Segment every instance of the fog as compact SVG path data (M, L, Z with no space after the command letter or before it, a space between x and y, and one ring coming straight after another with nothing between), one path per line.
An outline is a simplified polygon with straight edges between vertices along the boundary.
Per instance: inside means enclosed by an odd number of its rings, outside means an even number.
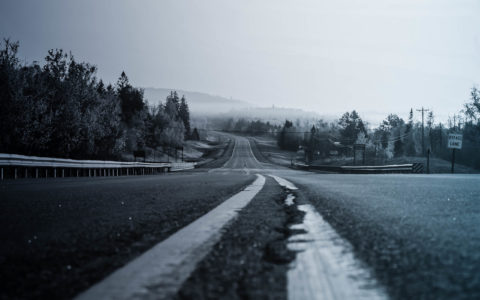
M124 69L136 86L159 87L201 92L242 100L261 106L278 106L299 108L324 114L338 114L356 108L367 120L378 121L391 111L405 118L411 108L427 107L435 111L438 120L445 120L460 109L469 98L470 87L480 82L480 3L474 0L450 1L417 0L399 1L374 0L369 2L352 0L332 1L187 1L89 1L70 2L50 1L3 1L0 13L0 36L21 41L20 55L28 61L42 59L49 48L61 48L71 51L79 59L96 64L99 68L99 76L113 83Z

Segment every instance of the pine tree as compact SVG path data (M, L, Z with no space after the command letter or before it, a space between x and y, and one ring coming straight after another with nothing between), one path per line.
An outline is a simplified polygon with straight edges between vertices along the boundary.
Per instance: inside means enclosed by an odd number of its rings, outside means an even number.
M181 101L179 106L179 110L178 114L180 118L183 122L185 129L185 135L187 138L190 134L191 127L190 126L190 119L189 108L184 95L183 97L182 95Z
M200 136L198 132L197 128L194 128L193 133L192 131L191 139L194 140L200 140Z
M179 119L179 110L180 106L179 99L178 95L176 91L171 91L169 96L167 96L165 107L167 114L174 119L177 120Z
M411 109L409 113L409 116L405 131L406 139L406 155L410 156L414 156L416 153L415 149L415 145L413 137L413 109Z
M135 88L130 85L127 75L123 71L117 82L117 92L120 99L122 114L122 119L126 124L131 123L133 116L145 108L145 104L143 100L143 90Z

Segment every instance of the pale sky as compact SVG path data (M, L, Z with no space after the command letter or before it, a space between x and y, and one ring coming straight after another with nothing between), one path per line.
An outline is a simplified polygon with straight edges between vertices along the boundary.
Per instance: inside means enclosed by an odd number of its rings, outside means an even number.
M376 120L391 112L406 117L409 109L423 106L434 110L441 120L457 112L469 98L470 87L480 84L480 0L332 0L260 1L256 0L180 1L134 1L0 0L0 36L21 41L20 56L28 61L42 60L49 48L61 48L72 51L77 58L98 65L99 77L113 83L124 69L134 85L145 87L161 87L203 92L244 100L262 106L295 107L330 115L357 109L365 119Z

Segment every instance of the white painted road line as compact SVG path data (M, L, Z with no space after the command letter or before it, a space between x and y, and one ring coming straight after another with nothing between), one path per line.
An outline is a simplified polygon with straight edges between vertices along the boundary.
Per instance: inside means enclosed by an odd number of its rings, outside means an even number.
M232 138L234 139L230 139L233 141L234 145L232 152L232 154L228 161L226 162L225 163L221 168L223 169L227 168L227 165L229 165L231 161L235 158L235 154L237 150L237 142L235 138Z
M279 185L280 185L290 190L297 190L298 188L292 183L280 177L273 175L268 175L271 177L275 179Z
M261 169L262 165L259 161L258 161L256 157L253 153L251 146L250 140L248 138L247 140L249 147L249 149L251 156L258 165L258 167L259 165Z
M302 224L291 225L292 229L304 230L306 233L293 235L289 240L288 246L290 250L297 251L296 259L291 263L287 276L287 285L288 299L293 300L326 299L324 300L345 299L387 299L386 293L369 273L354 256L351 245L340 237L335 231L310 204L298 205L298 209L306 213ZM270 175L281 185L291 190L297 188L290 182L282 178ZM293 204L293 198L288 202Z
M237 215L239 210L246 206L264 186L266 178L258 174L256 179L253 183L206 214L158 244L125 266L119 269L100 282L90 288L76 297L76 299L143 299L168 299L174 295L195 268L197 263L202 260L212 247L221 238L221 229Z
M287 275L288 288L288 298L292 300L301 299L323 299L327 300L334 299L387 299L386 295L369 273L354 257L350 245L340 237L315 209L311 204L299 205L298 209L306 213L302 224L294 225L290 228L305 230L305 234L294 235L289 240L289 249L301 252L297 253L296 260L292 262Z

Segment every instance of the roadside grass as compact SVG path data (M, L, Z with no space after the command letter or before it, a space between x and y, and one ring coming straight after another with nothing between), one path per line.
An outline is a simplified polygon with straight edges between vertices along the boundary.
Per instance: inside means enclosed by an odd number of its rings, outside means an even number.
M258 151L254 154L265 162L271 163L283 166L290 166L293 158L294 158L296 153L292 151L281 150L277 145L277 142L274 138L265 136L260 137L257 136L253 137L249 137L250 143L252 147L252 152L255 147Z
M268 137L249 137L252 147L258 150L255 154L259 159L261 158L264 162L268 162L289 167L291 164L292 157L295 157L295 152L282 150L278 147L274 138ZM426 172L427 159L425 157L411 156L405 156L401 157L396 157L383 161L371 159L367 158L365 165L379 165L400 164L423 163L425 172ZM451 173L451 161L446 160L434 157L430 157L430 173ZM312 162L312 165L323 165L336 166L353 165L353 157L336 157L338 158L325 159ZM479 173L480 171L470 167L456 163L455 164L455 173L472 174Z
M446 160L438 158L434 158L430 157L430 173L451 173L451 161ZM426 172L427 159L422 157L398 157L387 161L388 164L401 164L417 162L423 163ZM455 173L464 173L468 174L479 173L480 171L470 167L456 163L454 168Z

